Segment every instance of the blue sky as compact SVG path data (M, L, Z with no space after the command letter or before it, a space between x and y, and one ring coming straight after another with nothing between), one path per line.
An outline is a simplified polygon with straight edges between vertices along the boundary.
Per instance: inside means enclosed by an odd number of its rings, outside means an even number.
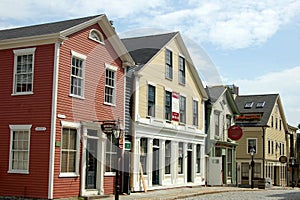
M116 0L74 0L70 5L70 1L64 0L40 1L26 0L22 1L14 0L0 0L0 29L57 21L105 13L113 21L117 31L122 37L176 31L180 31L187 43L188 48L205 84L209 85L218 84L234 84L240 87L240 94L280 93L287 121L290 125L297 126L300 121L300 70L300 0L283 0L279 1L269 0L216 0L212 1L206 0L150 0L130 0L126 1Z

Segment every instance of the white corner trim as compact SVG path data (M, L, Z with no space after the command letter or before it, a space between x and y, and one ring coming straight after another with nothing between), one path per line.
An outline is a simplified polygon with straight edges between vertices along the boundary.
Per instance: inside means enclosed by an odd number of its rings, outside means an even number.
M86 60L87 56L80 53L76 52L73 50L71 50L72 57L73 56L74 56L81 59Z
M116 66L111 65L107 63L105 63L105 68L116 72L118 69L118 67Z

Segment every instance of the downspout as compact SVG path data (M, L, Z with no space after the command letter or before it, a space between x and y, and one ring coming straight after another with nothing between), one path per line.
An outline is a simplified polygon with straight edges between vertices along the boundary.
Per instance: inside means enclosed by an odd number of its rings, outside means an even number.
M55 153L55 148L56 128L56 120L57 110L58 82L58 69L60 48L61 42L56 42L55 45L54 59L53 78L52 99L52 113L51 120L50 145L49 166L48 195L48 199L53 199L54 177L54 173Z
M263 178L265 178L265 127L262 127L263 135L262 134L263 144L263 148L262 152L263 154L262 158L263 166Z

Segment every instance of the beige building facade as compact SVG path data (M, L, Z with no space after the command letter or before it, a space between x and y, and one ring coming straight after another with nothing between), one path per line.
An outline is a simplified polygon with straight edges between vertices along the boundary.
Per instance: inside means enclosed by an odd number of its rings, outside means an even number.
M133 90L131 98L134 106L132 113L132 132L131 181L131 191L142 191L148 189L189 185L205 185L205 139L206 137L204 125L204 101L208 98L200 79L182 39L179 32L166 34L147 36L143 37L123 39L125 45L134 59L139 64L136 68L132 70L133 76Z

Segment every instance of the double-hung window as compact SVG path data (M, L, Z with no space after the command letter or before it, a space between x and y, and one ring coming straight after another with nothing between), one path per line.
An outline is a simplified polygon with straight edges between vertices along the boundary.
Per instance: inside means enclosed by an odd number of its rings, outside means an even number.
M147 115L150 116L155 117L155 86L151 85L148 85L148 106Z
M33 85L34 65L34 56L36 48L28 48L26 49L14 50L14 77L13 94L32 94L33 92Z
M179 142L178 145L178 174L183 174L183 158L184 154L183 149L183 142Z
M116 146L117 142L117 140L112 133L107 135L106 146L106 172L115 172L117 167L117 153L118 147Z
M169 91L165 91L165 118L166 120L170 120L171 122L172 118L172 92Z
M84 97L84 65L86 58L86 56L78 53L74 51L71 51L72 56L71 63L71 87L70 92L71 96L80 97Z
M117 67L106 64L106 68L105 85L105 102L106 104L115 105L116 101L116 77Z
M30 133L31 125L10 125L10 153L9 168L9 172L12 173L29 173L29 168L30 138Z
M198 126L198 101L197 100L193 100L193 124L194 126Z
M61 143L61 166L60 173L61 171L61 176L66 176L70 175L70 176L74 175L78 175L78 171L79 147L79 135L78 130L79 129L75 128L64 127L62 130Z
M214 125L215 129L215 134L216 136L220 136L220 112L219 111L215 111L214 114L214 123L215 127Z
M166 73L165 75L167 79L173 79L173 71L172 56L172 51L171 51L167 49L166 50L166 69L165 73Z
M181 84L185 84L185 58L181 56L179 56L179 83Z
M171 167L171 142L170 140L166 140L165 143L165 174L170 174L171 172L170 165Z
M180 96L180 122L182 123L186 123L186 97L182 96Z
M147 149L148 145L146 144L148 144L147 140L149 139L146 138L141 138L140 141L140 162L143 170L143 174L147 174Z
M251 148L254 148L254 152L256 155L257 151L257 139L253 138L248 138L247 141L247 153L251 154L250 153Z

